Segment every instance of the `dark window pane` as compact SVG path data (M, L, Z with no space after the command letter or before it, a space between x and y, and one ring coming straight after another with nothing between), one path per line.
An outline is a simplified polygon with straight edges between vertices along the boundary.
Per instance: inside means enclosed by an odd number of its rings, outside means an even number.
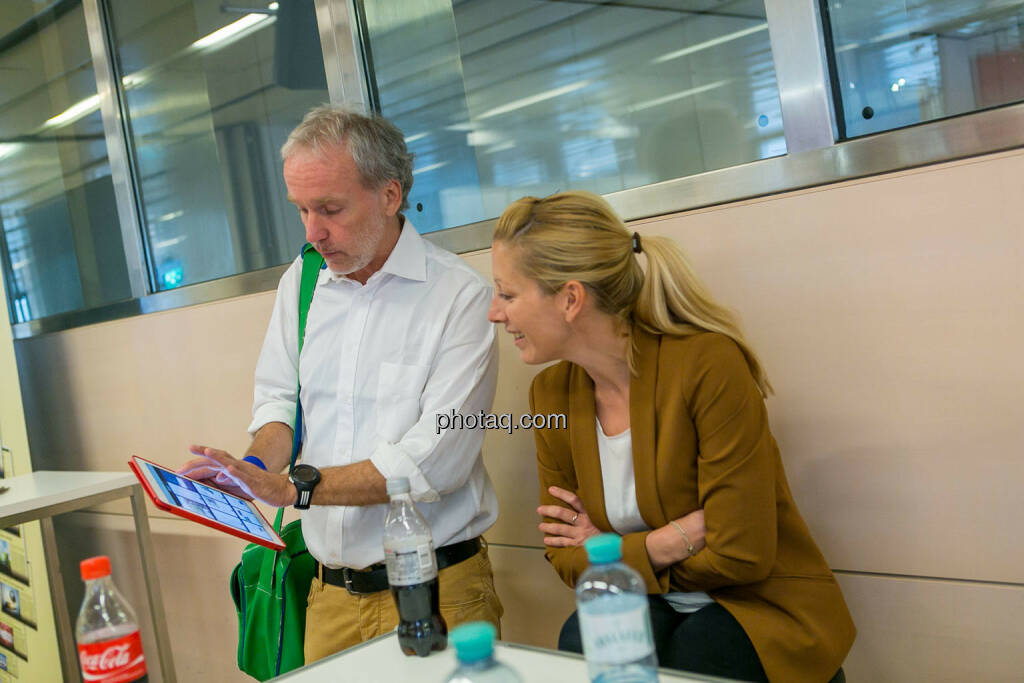
M0 24L6 31L0 38L0 220L3 235L2 256L13 323L127 299L131 294L109 165L83 11L79 3L0 2Z
M835 87L842 137L854 137L1024 100L1024 1L994 2L990 0L823 0L823 13L832 37L830 52L834 61Z
M283 0L271 3L231 2L216 0L110 0L118 63L125 91L135 167L142 199L147 248L155 289L162 290L280 264L294 257L303 241L303 230L296 211L288 203L281 175L280 146L308 109L328 100L313 0Z

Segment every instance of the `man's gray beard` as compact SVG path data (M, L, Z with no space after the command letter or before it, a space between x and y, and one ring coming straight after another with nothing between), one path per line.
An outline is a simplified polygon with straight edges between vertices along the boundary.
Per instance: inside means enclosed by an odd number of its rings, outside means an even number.
M366 268L373 259L372 253L365 261L365 263L356 262L354 267L345 266L343 271L335 271L328 263L328 268L333 274L341 276L347 276Z

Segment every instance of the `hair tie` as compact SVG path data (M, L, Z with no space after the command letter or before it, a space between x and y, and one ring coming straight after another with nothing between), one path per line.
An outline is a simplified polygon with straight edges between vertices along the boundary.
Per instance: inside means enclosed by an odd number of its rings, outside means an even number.
M642 252L642 246L641 239L640 235L635 231L632 236L632 248L633 252L638 254Z

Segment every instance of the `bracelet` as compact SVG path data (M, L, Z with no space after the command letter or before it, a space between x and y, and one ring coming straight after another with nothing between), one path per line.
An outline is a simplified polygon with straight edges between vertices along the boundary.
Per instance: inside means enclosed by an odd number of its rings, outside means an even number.
M254 455L248 455L241 459L246 462L250 463L256 466L265 471L267 471L267 467L261 459Z
M695 556L697 551L691 542L685 530L674 520L670 520L670 524L680 533L686 545L688 554L691 557Z

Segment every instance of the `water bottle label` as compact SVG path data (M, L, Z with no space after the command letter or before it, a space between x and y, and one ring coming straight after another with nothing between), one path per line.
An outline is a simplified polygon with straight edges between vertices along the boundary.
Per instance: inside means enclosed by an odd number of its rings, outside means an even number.
M654 651L646 600L640 606L623 612L598 614L587 612L585 607L581 607L579 620L585 656L588 661L605 664L631 662L648 656Z
M146 675L146 668L139 631L135 631L129 635L116 639L78 645L78 651L84 683L128 683L139 679Z
M390 585L412 585L427 582L437 577L437 571L434 551L431 543L424 543L411 550L403 552L385 551L388 578Z

